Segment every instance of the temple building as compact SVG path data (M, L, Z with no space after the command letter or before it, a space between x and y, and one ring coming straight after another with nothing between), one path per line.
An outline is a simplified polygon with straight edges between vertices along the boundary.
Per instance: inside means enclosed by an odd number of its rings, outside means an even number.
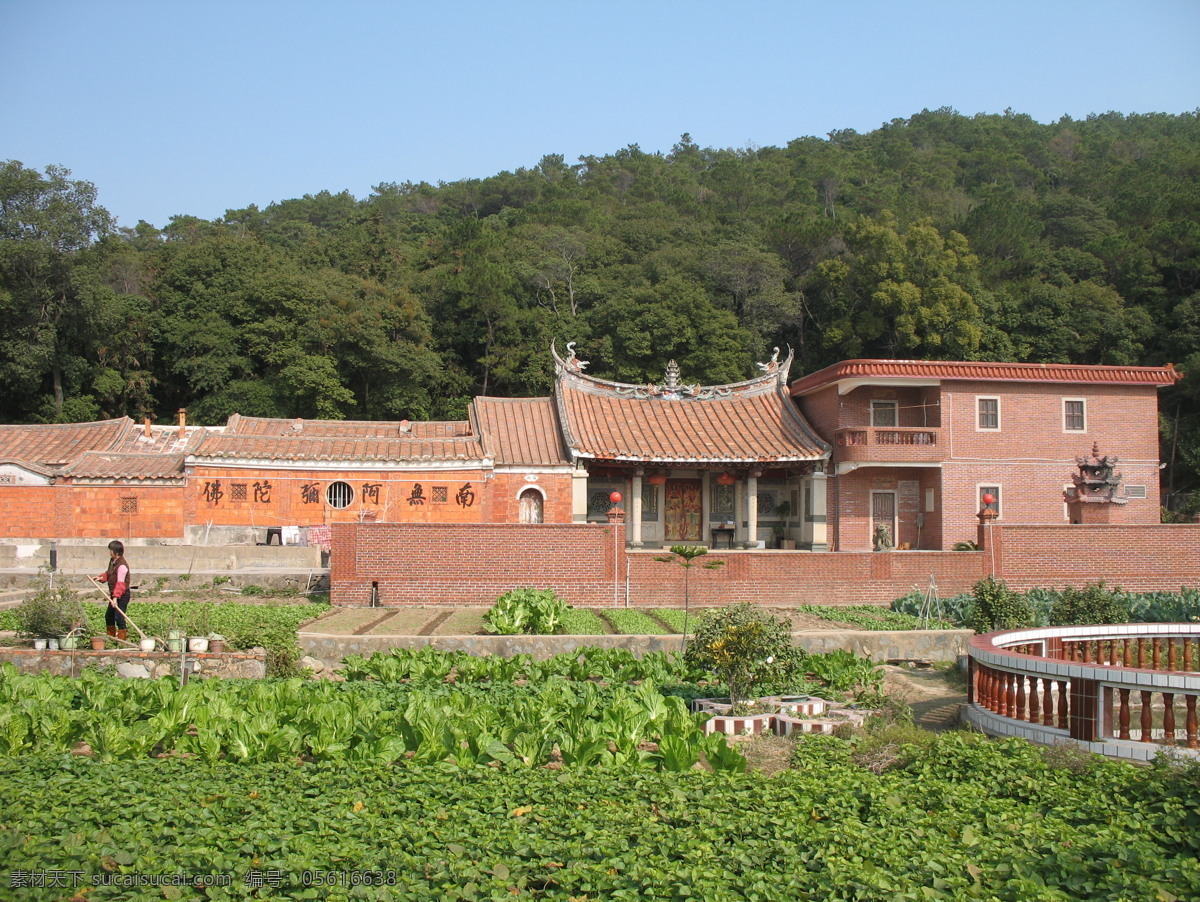
M1182 378L1173 368L870 360L846 361L789 382L792 353L759 364L755 379L709 387L690 383L672 360L658 384L634 385L595 378L570 344L563 357L552 349L556 382L549 398L475 398L464 420L439 422L320 421L231 416L222 427L190 426L183 411L170 427L121 419L85 424L0 426L0 501L7 513L0 535L12 539L105 539L121 536L168 542L265 542L270 532L343 523L502 524L521 525L606 523L614 505L624 512L626 546L653 549L684 543L745 550L863 551L878 547L883 535L896 550L940 550L973 537L982 496L993 497L997 523L1068 524L1072 519L1064 494L1080 472L1075 460L1098 443L1121 458L1124 478L1109 493L1124 524L1159 522L1157 390Z

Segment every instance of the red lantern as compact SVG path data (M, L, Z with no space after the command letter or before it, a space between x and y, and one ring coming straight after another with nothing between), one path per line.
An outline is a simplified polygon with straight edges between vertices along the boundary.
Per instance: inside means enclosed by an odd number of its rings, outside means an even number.
M989 493L987 493L982 496L982 500L983 504L987 506L991 506L996 500L994 496Z
M614 504L618 504L622 501L623 497L621 493L617 491L613 491L615 492L610 493L609 498L610 502Z

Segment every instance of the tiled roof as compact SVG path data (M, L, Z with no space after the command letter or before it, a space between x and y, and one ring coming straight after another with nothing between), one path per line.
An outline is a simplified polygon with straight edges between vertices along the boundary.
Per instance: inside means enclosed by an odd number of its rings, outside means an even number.
M63 469L59 475L79 479L127 479L140 480L182 478L185 454L181 453L122 453L91 451L83 454L74 462Z
M564 449L552 398L521 398L517 399L478 397L473 401L473 412L485 444L497 464L551 466L568 464L570 460Z
M376 421L320 420L247 417L236 414L228 419L225 432L248 436L293 436L347 438L414 438L439 439L471 436L470 424L466 421Z
M465 461L481 461L485 456L483 445L477 438L426 439L418 438L383 438L348 436L328 436L296 434L279 436L225 434L208 434L189 457L189 461L222 460L254 460L288 462L365 462L382 463Z
M596 459L666 463L714 463L797 462L824 458L829 448L815 434L788 395L785 385L787 364L773 368L757 379L726 386L630 386L589 377L559 360L556 399L567 445L578 456Z
M40 425L0 425L0 459L58 469L73 461L84 452L92 450L108 450L117 444L125 432L134 425L127 417L89 423Z
M842 380L885 379L901 379L1106 384L1170 386L1184 376L1170 365L1163 367L1097 366L1057 364L860 359L840 362L796 380L791 386L792 395L801 395Z

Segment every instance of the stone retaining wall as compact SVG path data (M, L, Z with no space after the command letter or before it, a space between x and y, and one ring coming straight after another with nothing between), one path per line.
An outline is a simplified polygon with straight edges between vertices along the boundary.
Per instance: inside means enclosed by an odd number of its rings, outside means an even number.
M85 650L66 651L35 650L28 648L0 648L0 663L11 662L21 673L41 673L77 677L86 668L110 670L120 676L150 678L182 673L180 668L185 667L191 676L261 678L267 673L265 655L241 653L199 654L188 653L185 657L177 653L116 650L95 651Z
M428 646L447 651L460 650L479 656L493 654L507 657L528 653L538 660L585 647L625 648L639 656L656 651L681 651L683 638L679 635L657 636L524 636L351 636L301 632L298 643L305 654L332 665L353 654L368 656L374 652L400 648L418 648ZM966 630L887 631L803 631L792 634L796 646L812 653L843 649L880 661L901 660L952 661L966 653L967 641L974 633Z

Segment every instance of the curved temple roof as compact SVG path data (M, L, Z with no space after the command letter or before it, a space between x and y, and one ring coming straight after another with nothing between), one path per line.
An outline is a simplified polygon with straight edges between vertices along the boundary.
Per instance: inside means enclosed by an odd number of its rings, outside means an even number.
M743 382L716 386L687 385L679 382L677 365L672 360L662 385L635 385L599 379L582 372L587 363L576 358L571 344L566 360L554 353L557 377L555 399L566 444L574 457L613 461L682 464L735 464L807 462L824 458L830 449L813 431L788 395L786 381L793 355L779 363L777 351L771 362L759 365L763 375Z

